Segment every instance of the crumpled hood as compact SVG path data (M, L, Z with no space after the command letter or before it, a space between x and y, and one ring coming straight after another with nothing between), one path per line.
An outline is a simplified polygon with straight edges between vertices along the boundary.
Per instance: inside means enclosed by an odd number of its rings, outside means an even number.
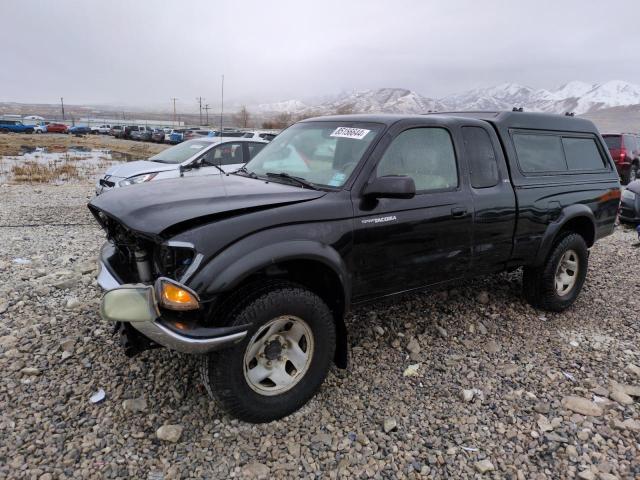
M106 171L106 175L122 178L128 178L132 176L149 173L172 170L178 170L180 165L178 164L168 164L143 160L139 160L115 165L111 167Z
M199 177L183 177L155 182L151 182L114 189L94 198L88 205L93 211L97 209L122 223L130 229L151 236L159 236L168 228L181 223L193 220L209 217L213 220L216 215L225 215L235 211L249 209L266 209L282 205L312 200L324 196L327 192L305 189L296 186L243 177L238 175L212 175Z

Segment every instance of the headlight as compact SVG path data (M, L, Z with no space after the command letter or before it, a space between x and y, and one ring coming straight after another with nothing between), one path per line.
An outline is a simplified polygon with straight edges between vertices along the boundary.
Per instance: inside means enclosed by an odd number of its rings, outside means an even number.
M119 186L125 186L137 184L149 181L153 179L159 172L155 172L153 173L143 174L128 178L119 182Z
M622 198L633 200L635 199L635 193L629 190L625 189L622 193Z

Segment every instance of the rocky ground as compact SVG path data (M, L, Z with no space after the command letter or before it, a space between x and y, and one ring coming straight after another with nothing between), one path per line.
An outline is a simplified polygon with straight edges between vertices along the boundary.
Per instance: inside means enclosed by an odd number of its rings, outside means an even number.
M0 403L0 477L44 479L73 478L355 478L481 478L545 479L558 478L606 479L640 478L640 253L634 232L621 228L593 248L587 285L574 308L564 314L549 314L531 308L520 298L521 278L519 273L497 275L431 294L408 295L397 302L360 307L348 317L352 345L350 370L333 369L319 394L300 411L283 420L264 425L245 424L224 416L206 395L196 375L194 358L165 351L147 352L131 360L125 357L98 313L100 294L94 280L96 257L103 238L84 205L91 194L91 186L0 186ZM93 404L89 397L103 389L105 400Z
M23 134L9 133L0 135L0 155L19 155L24 147L46 147L52 149L66 150L68 147L77 146L106 149L126 154L140 155L140 158L145 158L160 152L171 145L118 139L107 135L76 135L54 134Z

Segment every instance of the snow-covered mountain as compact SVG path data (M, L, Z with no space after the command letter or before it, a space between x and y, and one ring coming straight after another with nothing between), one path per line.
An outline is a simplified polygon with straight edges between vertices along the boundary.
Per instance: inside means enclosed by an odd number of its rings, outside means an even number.
M441 110L445 105L436 100L425 97L411 90L395 88L380 88L382 89L357 91L345 94L331 102L325 103L315 108L321 111L333 112L341 110L362 113L373 113L377 112L398 113L424 113L430 110Z
M534 92L533 88L513 83L506 83L494 87L474 89L460 94L452 95L442 98L441 101L451 110L500 110L511 109L515 106L521 106L528 103L531 96Z
M307 105L301 101L293 100L255 106L255 110L262 113L274 112L284 112L297 114L304 113L330 114L338 112L349 113L375 113L379 112L394 113L422 113L432 110L443 110L446 105L433 99L425 97L416 92L410 90L397 88L379 88L381 89L355 91L342 93L326 101L312 105Z
M509 110L514 107L522 107L528 111L534 111L558 113L571 112L582 114L613 107L635 105L640 104L640 85L618 80L614 80L603 83L590 83L579 81L572 81L554 90L537 89L514 83L506 83L486 88L479 88L438 99L426 97L414 91L400 88L386 88L348 92L341 94L330 100L312 105L296 100L259 105L254 109L261 113L270 113L285 112L296 114L310 113L325 114L339 112L370 113L382 112L391 113L424 113L429 111L464 110Z

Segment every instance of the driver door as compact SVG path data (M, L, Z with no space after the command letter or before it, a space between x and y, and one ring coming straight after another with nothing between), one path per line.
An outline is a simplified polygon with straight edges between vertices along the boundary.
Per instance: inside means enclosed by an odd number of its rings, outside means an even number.
M472 227L472 202L462 163L455 150L451 131L441 126L415 125L398 133L386 149L372 173L372 177L403 175L413 177L416 187L416 195L410 199L390 198L364 198L361 191L352 193L355 213L354 224L354 300L360 301L436 284L465 276L471 261Z

